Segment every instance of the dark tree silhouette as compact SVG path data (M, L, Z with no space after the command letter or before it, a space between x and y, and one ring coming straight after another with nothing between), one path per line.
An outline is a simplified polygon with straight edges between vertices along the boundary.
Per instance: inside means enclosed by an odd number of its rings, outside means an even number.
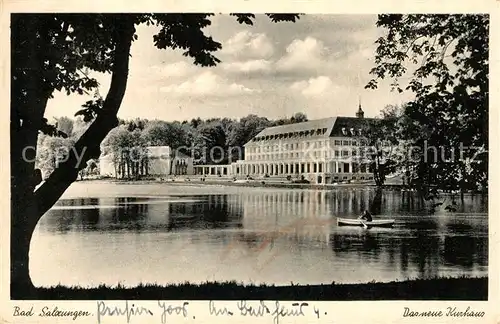
M377 40L377 48L374 67L370 72L375 78L368 83L367 88L376 88L379 79L390 78L393 82L393 88L399 92L410 91L415 94L415 99L407 103L404 115L407 120L403 134L407 144L419 149L406 163L406 170L411 185L417 188L427 196L433 194L431 188L456 189L474 189L479 187L486 188L488 179L488 158L486 151L488 147L489 43L489 15L480 14L470 15L413 15L385 14L378 17L377 26L386 29L386 34ZM405 86L399 81L409 75L409 83ZM427 151L427 147L437 148L440 152Z

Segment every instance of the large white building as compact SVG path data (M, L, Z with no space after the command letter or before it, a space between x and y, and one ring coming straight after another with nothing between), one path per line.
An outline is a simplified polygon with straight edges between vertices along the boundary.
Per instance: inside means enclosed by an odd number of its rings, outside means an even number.
M368 167L368 161L363 157L367 153L363 135L372 118L364 118L364 113L360 107L355 117L334 117L293 124L271 127L264 129L245 145L245 159L230 165L230 174L238 178L255 177L290 177L294 179L305 179L313 183L326 184L351 180L369 180L374 179Z

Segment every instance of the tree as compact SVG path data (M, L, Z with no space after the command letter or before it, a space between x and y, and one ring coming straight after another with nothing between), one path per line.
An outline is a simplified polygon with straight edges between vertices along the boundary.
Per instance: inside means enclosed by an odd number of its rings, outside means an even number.
M221 44L204 34L204 28L210 25L211 14L13 14L11 20L11 150L11 292L20 292L33 287L29 274L29 248L32 234L39 219L59 198L77 177L80 170L85 168L87 161L100 155L100 144L110 130L118 125L117 114L127 87L129 61L131 44L136 39L135 26L139 24L154 24L160 27L160 31L153 39L154 45L160 49L172 48L182 50L184 55L193 59L196 65L213 66L221 61L211 53L221 48ZM111 74L111 86L99 110L93 105L87 109L88 115L93 115L94 120L73 146L68 157L35 192L39 179L35 166L38 134L47 124L43 117L47 103L57 89L81 94L96 88L98 82L86 74L87 69ZM299 15L287 14L267 14L272 21L295 21ZM251 25L255 15L249 14L233 14L239 23Z
M297 123L304 122L308 121L308 119L306 115L303 113L299 112L290 118L290 123Z
M149 145L156 146L169 146L174 149L187 144L186 136L185 131L186 126L178 122L153 121L146 125L144 129L144 134L145 138Z
M67 117L63 117L65 116L56 119L56 124L57 130L63 133L68 137L72 137L73 135L73 120Z
M205 163L214 163L218 164L223 163L227 163L227 144L226 126L222 120L215 119L205 123L197 128L204 142L204 149L202 153L204 157Z
M145 127L148 122L149 121L138 118L134 119L136 120L132 120L126 123L129 131L131 131L131 132L137 129L142 131Z
M401 116L401 110L396 106L389 105L382 110L380 118L375 119L365 123L362 130L361 147L368 149L357 156L360 160L369 162L369 166L374 176L374 181L378 188L384 185L387 175L395 172L399 168L399 163L397 146L400 145L398 124Z
M42 179L47 179L54 171L64 159L66 157L74 142L71 138L64 138L60 136L54 136L42 134L38 137L38 141L37 145L38 147L35 164L36 168L41 170L42 175Z
M241 148L261 131L265 128L272 125L271 121L264 117L260 117L256 115L251 114L247 116L240 119L239 123L232 128L228 136L228 140L229 146L233 147L237 147ZM244 151L240 150L243 152L243 156L232 156L231 159L233 161L239 158L244 160Z
M406 130L404 140L414 148L420 148L407 162L407 170L412 185L421 191L427 192L433 188L458 189L469 189L487 186L488 172L488 161L485 153L488 146L488 115L489 15L389 15L379 15L377 26L386 29L386 34L377 40L377 53L375 59L375 66L371 71L375 78L367 84L366 88L376 88L379 80L387 77L393 81L393 88L400 92L409 91L415 93L415 99L407 104L404 114ZM413 69L406 87L398 81Z
M194 128L197 128L202 122L201 118L197 117L199 118L194 118L190 121L190 125Z
M96 160L94 159L90 159L87 163L87 164L86 168L82 169L80 172L80 176L81 180L83 180L85 176L94 175L98 175L99 173L99 166Z
M121 125L111 131L102 143L104 153L110 156L115 169L115 174L117 178L132 178L136 179L143 175L145 171L147 162L147 142L142 132L138 129L131 131L129 125Z
M305 122L309 120L308 119L306 115L303 113L299 112L295 114L290 118L282 118L277 120L273 123L275 126L292 124L295 123Z

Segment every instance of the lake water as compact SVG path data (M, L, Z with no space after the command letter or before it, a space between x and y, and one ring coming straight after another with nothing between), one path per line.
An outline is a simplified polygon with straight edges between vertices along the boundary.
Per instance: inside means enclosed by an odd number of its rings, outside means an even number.
M63 197L40 221L33 237L31 251L31 275L35 285L44 286L59 284L84 286L150 283L160 284L233 280L244 283L295 284L346 283L399 280L440 276L487 276L488 264L488 227L487 200L480 196L466 196L463 202L456 196L455 212L445 211L442 207L452 203L453 198L443 195L444 204L432 215L410 192L386 191L377 200L373 189L355 188L320 191L309 190L156 184L113 184L85 182L74 184ZM376 218L395 218L395 226L389 229L337 227L336 217L355 217L368 208L377 212Z

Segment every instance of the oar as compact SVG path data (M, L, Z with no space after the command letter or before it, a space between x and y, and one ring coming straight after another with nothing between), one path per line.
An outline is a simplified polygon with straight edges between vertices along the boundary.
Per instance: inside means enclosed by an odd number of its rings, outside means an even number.
M368 229L368 227L366 223L361 219L360 221L361 223L364 227L364 229Z

